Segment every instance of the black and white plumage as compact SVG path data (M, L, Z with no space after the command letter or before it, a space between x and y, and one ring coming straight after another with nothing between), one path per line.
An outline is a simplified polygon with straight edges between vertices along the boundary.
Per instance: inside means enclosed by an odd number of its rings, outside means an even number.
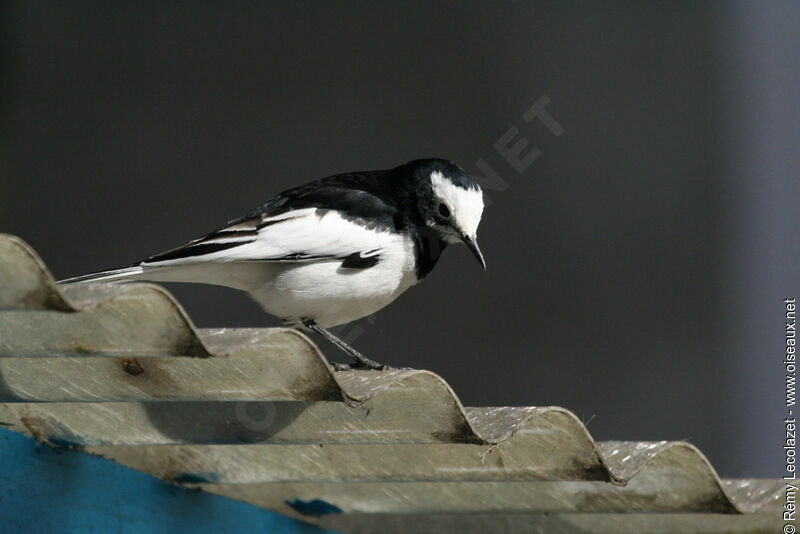
M443 159L422 159L389 170L348 173L328 177L283 192L242 217L201 238L128 267L71 278L61 283L140 280L201 283L225 286L245 291L265 310L291 326L306 327L324 335L369 367L378 366L324 330L375 313L432 271L442 251L450 244L464 242L485 269L485 264L475 237L484 207L480 186L458 166Z

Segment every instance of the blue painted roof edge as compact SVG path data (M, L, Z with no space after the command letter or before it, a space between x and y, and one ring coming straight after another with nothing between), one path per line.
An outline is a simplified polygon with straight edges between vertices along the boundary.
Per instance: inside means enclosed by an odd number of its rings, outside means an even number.
M6 534L20 533L81 532L170 534L183 532L200 533L242 533L335 534L330 531L241 502L195 490L188 490L107 460L72 450L41 445L24 435L0 428L0 531Z

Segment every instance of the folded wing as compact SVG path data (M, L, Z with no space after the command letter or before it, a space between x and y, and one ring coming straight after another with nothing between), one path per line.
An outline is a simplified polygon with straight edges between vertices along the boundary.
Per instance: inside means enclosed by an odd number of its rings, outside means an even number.
M338 211L315 208L304 208L289 211L273 216L266 216L240 221L181 247L149 258L141 263L142 267L165 267L207 262L300 262L341 261L354 268L365 268L375 264L388 237L387 232L381 228L370 228Z

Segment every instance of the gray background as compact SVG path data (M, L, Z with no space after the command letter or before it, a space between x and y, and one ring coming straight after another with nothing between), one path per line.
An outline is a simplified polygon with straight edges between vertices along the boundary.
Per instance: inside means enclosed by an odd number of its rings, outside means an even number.
M800 5L793 3L651 3L383 4L220 4L7 2L1 4L2 96L0 159L0 230L21 236L36 248L58 278L129 263L202 235L287 187L337 172L391 167L417 157L446 156L478 176L481 157L503 177L487 191L491 201L479 233L489 270L483 274L464 248L450 250L427 280L374 317L342 332L369 356L398 365L429 368L443 375L468 405L563 405L579 414L597 439L688 439L700 447L724 476L782 476L783 297L798 296L799 81ZM199 326L260 326L276 324L244 296L222 288L174 287ZM492 147L511 126L542 154L520 174ZM521 114L544 95L564 133L555 137L540 121L524 122Z

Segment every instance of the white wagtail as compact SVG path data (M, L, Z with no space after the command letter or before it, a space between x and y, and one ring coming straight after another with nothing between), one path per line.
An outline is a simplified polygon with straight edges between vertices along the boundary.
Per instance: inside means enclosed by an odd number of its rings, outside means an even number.
M481 187L456 164L442 159L419 159L389 170L339 174L285 191L220 229L180 247L149 258L128 267L104 271L64 280L60 283L106 282L136 280L200 283L224 286L246 291L263 309L288 325L317 332L356 359L354 366L336 364L336 368L387 368L367 358L326 329L375 313L422 279L431 271L448 244L465 243L485 270L485 261L475 238L484 207Z

